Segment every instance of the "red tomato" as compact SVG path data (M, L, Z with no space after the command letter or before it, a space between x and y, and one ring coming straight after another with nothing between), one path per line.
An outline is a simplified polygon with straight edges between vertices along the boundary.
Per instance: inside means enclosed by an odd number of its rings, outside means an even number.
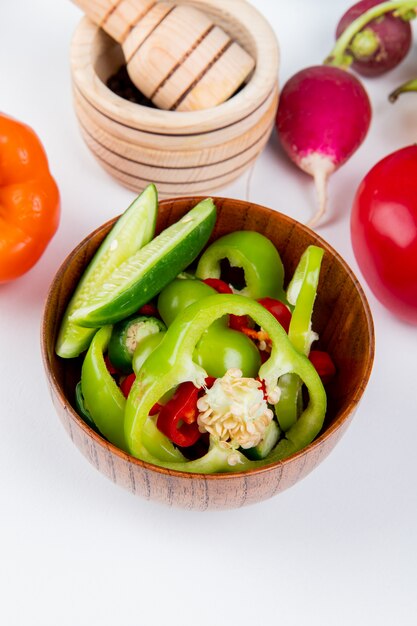
M353 206L351 218L351 233L353 250L359 266L367 283L379 301L398 317L412 324L417 324L417 146L413 145L394 152L377 163L364 178L357 191Z

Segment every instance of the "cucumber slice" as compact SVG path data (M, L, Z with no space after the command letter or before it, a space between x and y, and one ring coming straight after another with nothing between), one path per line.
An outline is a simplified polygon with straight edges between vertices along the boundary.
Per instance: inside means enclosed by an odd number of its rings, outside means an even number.
M164 231L115 270L92 296L87 305L78 309L71 315L70 320L77 324L88 327L95 327L114 323L133 313L155 296L181 272L193 262L207 242L215 224L216 218L216 209L212 200L208 198L202 201L179 220Z
M151 240L154 235L157 212L158 200L156 187L152 183L141 193L120 217L100 246L84 273L68 305L62 321L56 344L56 352L60 357L67 358L75 357L88 348L95 331L94 329L82 327L72 321L71 316L79 310L88 305L90 300L117 267Z
M277 423L273 420L268 426L265 432L264 438L262 440L257 446L244 450L244 454L251 460L260 460L265 459L278 442L280 435L280 429Z

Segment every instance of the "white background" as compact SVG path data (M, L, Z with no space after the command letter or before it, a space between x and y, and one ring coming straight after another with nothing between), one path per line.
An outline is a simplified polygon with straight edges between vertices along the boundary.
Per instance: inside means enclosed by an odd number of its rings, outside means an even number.
M0 622L5 625L60 626L96 624L207 625L279 623L285 625L415 625L417 610L416 579L417 479L417 329L398 322L375 299L364 284L374 316L377 345L373 376L350 429L327 460L298 485L265 503L226 512L188 512L135 498L99 474L72 445L52 407L41 364L39 331L42 308L49 283L62 259L87 233L128 206L134 196L102 171L81 140L72 107L69 71L69 41L82 13L67 0L2 1L0 11L0 109L30 124L42 139L62 195L62 217L59 231L36 267L16 283L0 286ZM417 74L417 42L404 63L384 78L365 81L375 110L372 128L360 151L330 180L331 220L318 230L358 272L352 252L349 231L349 214L353 194L363 175L383 155L417 140L417 95L406 95L393 107L385 97L394 86ZM350 0L252 0L274 27L281 45L281 84L299 68L321 62L331 49L336 23ZM249 199L306 221L316 201L311 180L286 161L274 135L256 165ZM239 199L245 196L246 175L221 193Z

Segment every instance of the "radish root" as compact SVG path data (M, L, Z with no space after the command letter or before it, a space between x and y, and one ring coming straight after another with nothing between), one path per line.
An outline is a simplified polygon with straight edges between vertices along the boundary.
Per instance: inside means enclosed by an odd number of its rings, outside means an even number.
M318 153L311 153L300 161L299 165L301 169L313 177L315 184L318 200L318 208L315 214L306 224L309 228L315 227L321 220L327 211L328 197L328 177L335 171L336 166L331 157L324 156Z
M314 179L318 200L318 209L314 216L305 224L310 228L314 228L321 220L327 211L328 197L327 185L328 181L329 173L320 167L314 174Z

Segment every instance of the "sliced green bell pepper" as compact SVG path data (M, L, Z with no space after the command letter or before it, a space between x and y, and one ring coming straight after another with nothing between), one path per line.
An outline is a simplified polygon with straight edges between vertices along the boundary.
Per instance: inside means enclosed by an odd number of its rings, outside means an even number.
M133 371L137 376L143 364L152 352L161 341L165 333L163 332L153 334L149 335L142 340L137 346L133 354L132 363Z
M312 316L314 303L316 298L321 264L324 252L322 248L311 245L305 251L301 257L296 269L287 289L287 297L289 304L293 306L293 310L288 333L288 337L298 352L308 356L312 342L317 338L316 334L312 330ZM281 378L279 385L281 390L280 400L275 408L279 425L285 432L295 424L302 408L301 393L302 382L296 374L291 373Z
M125 399L115 381L109 373L103 356L106 350L111 336L112 326L106 326L98 330L94 336L83 362L81 373L81 387L85 406L100 432L111 442L123 450L127 449L123 431L123 418L125 403Z
M238 294L255 299L269 297L285 301L285 293L283 289L284 269L279 253L271 241L263 235L255 231L235 231L218 239L208 247L199 260L195 276L202 279L213 278L220 278L221 272L220 262L226 258L232 267L243 268L246 285Z
M203 334L196 347L194 358L196 362L204 368L209 376L222 377L229 368L235 367L241 369L244 376L255 377L261 364L259 351L251 340L243 334L231 329L227 326L229 315L215 321ZM217 294L216 290L198 279L176 279L161 291L158 300L158 310L165 323L169 326L180 313L193 303L199 301L208 296Z
M165 324L169 326L180 313L189 305L205 297L216 294L215 290L200 280L189 278L176 278L159 293L157 307L160 315ZM223 320L220 320L214 325L226 327L228 320L227 315Z
M246 297L222 294L207 297L187 307L172 323L163 339L143 365L126 402L125 421L125 437L129 451L135 457L162 467L188 472L209 473L246 470L277 461L287 457L311 443L322 427L326 409L326 395L319 376L307 358L296 351L282 327L273 316L260 304ZM308 389L309 403L296 422L264 460L250 461L240 452L223 447L211 437L211 444L208 453L196 461L174 462L161 462L147 446L144 437L144 426L152 408L167 391L186 381L191 381L198 388L204 387L207 372L193 361L194 350L203 333L217 319L226 314L248 315L269 334L272 344L271 355L259 370L259 378L263 381L268 395L272 395L276 391L278 379L286 373L294 373L302 379Z
M82 366L81 379L81 388L85 407L102 435L112 443L126 452L127 448L124 432L124 417L126 402L125 397L108 371L104 358L104 354L109 342L113 326L106 326L98 330L91 343ZM153 419L148 417L143 426L143 436L147 446L154 456L163 461L177 460L177 461L185 459L180 451L158 430Z
M308 355L312 342L318 337L312 330L312 316L314 304L316 297L322 259L324 254L324 250L317 246L309 245L301 257L296 269L287 289L287 297L289 304L294 306L291 319L288 335L295 348L301 353Z

